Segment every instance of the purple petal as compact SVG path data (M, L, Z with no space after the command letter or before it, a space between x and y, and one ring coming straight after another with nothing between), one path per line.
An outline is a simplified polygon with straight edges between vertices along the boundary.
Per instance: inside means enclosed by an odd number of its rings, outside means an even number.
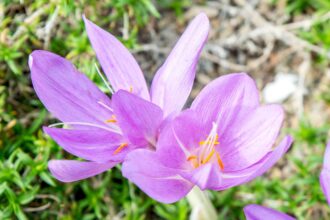
M209 130L205 130L204 126L198 118L198 116L194 110L188 109L190 110L186 110L181 113L174 119L173 124L173 131L177 140L178 144L188 151L192 152L193 151L197 148L200 141L205 140L208 135Z
M44 131L49 135L64 149L68 152L78 157L88 160L98 162L105 162L110 160L115 161L122 161L129 150L128 146L121 151L117 153L115 153L119 146L124 143L122 135L104 130L98 129L90 130L92 129L85 130L69 129L65 129L44 127Z
M202 49L207 39L209 28L209 22L207 16L202 13L197 16L189 25L175 46L167 59L157 72L152 83L151 91L152 101L161 107L164 111L164 115L166 116L174 112L180 111L184 105L192 88L193 83L195 76L197 63Z
M323 166L320 176L320 181L321 187L329 205L330 205L330 141L327 145L326 150L324 155L324 159Z
M218 165L219 164L212 163L208 163L206 164L201 166L191 171L192 172L181 173L181 177L182 176L191 182L197 185L200 189L204 190L209 189L216 189L222 184L221 171Z
M219 133L219 137L220 144L217 149L220 154L225 167L225 171L230 171L241 170L248 167L257 162L270 151L277 137L282 124L284 114L281 106L277 105L268 105L259 107L252 111L242 117L238 117L232 121L232 124L228 126L226 131L223 134Z
M208 84L200 93L196 98L192 104L192 109L195 109L198 115L200 120L211 127L212 122L218 122L220 135L225 132L227 128L238 115L242 115L248 110L257 107L259 103L258 91L254 82L246 73L237 73L235 74L230 74L222 76Z
M118 163L118 162L97 163L95 162L84 162L72 160L52 160L48 162L48 167L53 176L60 181L65 182L72 182L88 178L94 176L103 172L109 169L110 169Z
M254 179L259 176L263 175L266 172L273 166L274 166L277 161L287 152L293 141L293 140L290 136L286 136L277 147L273 151L269 152L266 156L256 163L250 167L246 169L239 171L223 173L222 176L222 183L218 188L214 188L214 190L222 190L248 182Z
M135 184L147 194L147 195L160 202L167 203L172 203L177 201L184 197L191 189L194 186L189 182L180 177L177 170L171 169L163 166L159 161L158 157L156 153L152 151L143 149L139 149L132 152L127 155L123 164L122 170L123 176L124 176Z
M67 122L85 122L93 124L104 124L105 120L109 119L112 113L111 111L101 106L98 102L102 102L106 105L110 106L110 99L103 93L84 75L76 70L74 66L67 60L53 53L46 51L37 50L32 53L29 58L29 63L33 86L38 96L49 111L62 121Z
M112 96L112 105L120 127L131 143L137 146L145 146L149 144L155 145L158 133L158 130L162 122L163 118L163 114L161 109L156 105L137 96L123 90L120 90Z
M276 148L271 152L267 154L264 158L254 165L256 167L258 167L259 168L255 170L254 174L247 178L247 181L249 181L257 177L262 175L266 172L272 167L273 167L278 160L282 158L282 157L288 150L291 146L293 142L293 138L290 136L286 136Z
M135 59L134 58L121 42L117 40L114 36L109 33L96 25L92 22L83 16L88 36L102 68L115 91L117 91L121 89L129 91L132 90L133 93L147 100L150 100L148 89L142 72Z
M266 220L264 219L271 220L294 220L295 218L283 213L269 208L254 204L250 204L250 205L245 206L244 211L246 219L247 220Z
M193 167L188 162L186 157L190 156L188 152L190 146L179 143L173 131L173 123L171 123L162 130L159 136L156 149L157 149L157 155L159 155L159 160L163 165L167 167L176 169L189 170Z
M220 190L224 190L250 181L255 178L261 175L270 169L286 152L292 143L292 138L288 135L279 145L275 150L269 153L262 159L252 166L246 169L238 171L230 172L225 172L221 171L216 163L211 164L211 163L206 164L190 172L182 173L180 175L197 185L202 189Z

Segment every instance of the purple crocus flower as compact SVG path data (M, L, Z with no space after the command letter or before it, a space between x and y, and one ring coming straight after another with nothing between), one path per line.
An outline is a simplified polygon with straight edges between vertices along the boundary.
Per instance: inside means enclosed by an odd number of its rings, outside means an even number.
M324 156L323 167L320 176L320 181L321 187L329 205L330 205L330 142L328 142Z
M123 175L136 184L151 197L159 201L167 203L175 202L183 197L196 185L201 189L223 190L247 182L264 173L277 162L288 149L293 141L289 135L274 149L271 149L278 135L283 119L283 111L280 105L272 105L260 106L259 101L258 91L254 82L247 74L238 73L221 76L206 86L196 98L192 104L191 108L181 113L162 131L157 143L157 148L155 152L142 149L137 150L129 154L126 158L122 168Z
M244 207L244 212L246 219L247 220L266 220L264 219L271 220L295 220L295 218L283 213L269 208L254 204L251 204Z
M97 88L85 75L81 73L67 60L55 54L45 51L35 51L30 55L29 62L33 86L38 96L48 110L65 125L69 125L71 129L65 129L49 127L44 128L45 132L49 135L68 152L87 161L65 160L53 160L49 162L49 169L56 178L64 182L75 181L93 176L111 168L115 165L123 161L127 153L138 148L154 148L162 125L167 119L181 110L192 88L196 70L196 66L200 53L208 35L209 27L209 21L205 14L200 14L193 20L177 43L165 62L157 72L151 86L151 91L149 92L141 70L133 56L129 52L115 37L100 28L84 17L87 33L99 61L114 91L111 99Z

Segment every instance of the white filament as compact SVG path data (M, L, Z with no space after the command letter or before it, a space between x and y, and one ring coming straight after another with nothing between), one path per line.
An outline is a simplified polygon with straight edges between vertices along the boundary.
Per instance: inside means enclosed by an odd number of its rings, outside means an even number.
M104 83L109 90L111 94L114 94L114 91L113 90L108 83L100 71L96 63L94 63L96 69L98 74L101 78Z
M113 109L101 101L96 102L99 104L100 104L100 105L108 110L111 110L109 111L113 112Z
M63 125L75 125L88 126L97 128L107 130L107 131L119 133L119 131L115 129L112 129L109 127L104 126L90 123L86 122L61 122L59 123L55 123L48 126L48 127L52 128L50 127L55 127Z

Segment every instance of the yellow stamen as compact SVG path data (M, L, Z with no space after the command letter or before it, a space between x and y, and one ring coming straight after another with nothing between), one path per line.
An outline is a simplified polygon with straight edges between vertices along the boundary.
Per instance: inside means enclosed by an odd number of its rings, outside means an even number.
M112 153L115 155L119 153L123 150L123 148L127 147L129 145L127 143L124 143L120 144L120 146Z
M216 153L218 164L221 170L224 170L224 165L220 157L219 153Z
M106 120L106 123L116 123L117 121L117 120L115 116L116 115L112 115L110 119Z
M208 156L207 155L206 159L201 161L202 164L204 164L208 162L212 157L215 152L215 151L213 148L212 150Z
M130 86L129 91L131 94L133 92L133 88L134 87Z
M199 166L198 161L198 159L196 155L190 155L187 159L187 161L190 161L193 165L194 168L197 168Z
M200 146L204 145L208 145L211 144L210 140L205 140L207 141L200 141L199 144ZM218 135L217 133L214 141L214 145L218 145L219 143L218 139Z

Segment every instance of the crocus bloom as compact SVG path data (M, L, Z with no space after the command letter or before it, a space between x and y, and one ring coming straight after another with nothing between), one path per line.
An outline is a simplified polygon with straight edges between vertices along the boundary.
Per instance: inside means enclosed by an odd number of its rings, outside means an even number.
M254 204L251 204L244 207L244 212L246 219L247 220L294 220L295 218L283 213L269 208Z
M321 187L329 205L330 205L330 142L328 142L324 156L323 167L320 176L320 181Z
M181 113L161 132L155 152L142 149L137 150L127 155L122 171L124 176L131 180L150 196L159 201L167 203L174 202L182 198L196 185L201 189L223 190L249 181L262 174L275 164L288 149L293 141L289 135L274 149L271 149L278 135L283 119L283 111L280 105L272 105L260 106L258 92L254 82L247 74L231 74L220 77L206 86L196 98L192 104L191 108Z
M123 161L127 153L137 148L151 148L155 146L161 126L166 119L180 111L190 93L194 80L198 58L208 35L209 23L205 14L200 14L193 20L177 43L167 59L157 72L151 86L151 91L149 92L141 70L134 58L124 46L113 36L100 28L84 17L87 33L99 61L115 93L112 96L112 100L95 86L86 76L79 72L69 61L55 54L45 51L35 51L30 55L29 64L34 88L38 96L48 110L66 125L70 125L70 129L53 128L47 127L43 129L68 152L87 161L65 160L53 160L49 162L49 169L56 178L65 182L77 181L100 173Z

